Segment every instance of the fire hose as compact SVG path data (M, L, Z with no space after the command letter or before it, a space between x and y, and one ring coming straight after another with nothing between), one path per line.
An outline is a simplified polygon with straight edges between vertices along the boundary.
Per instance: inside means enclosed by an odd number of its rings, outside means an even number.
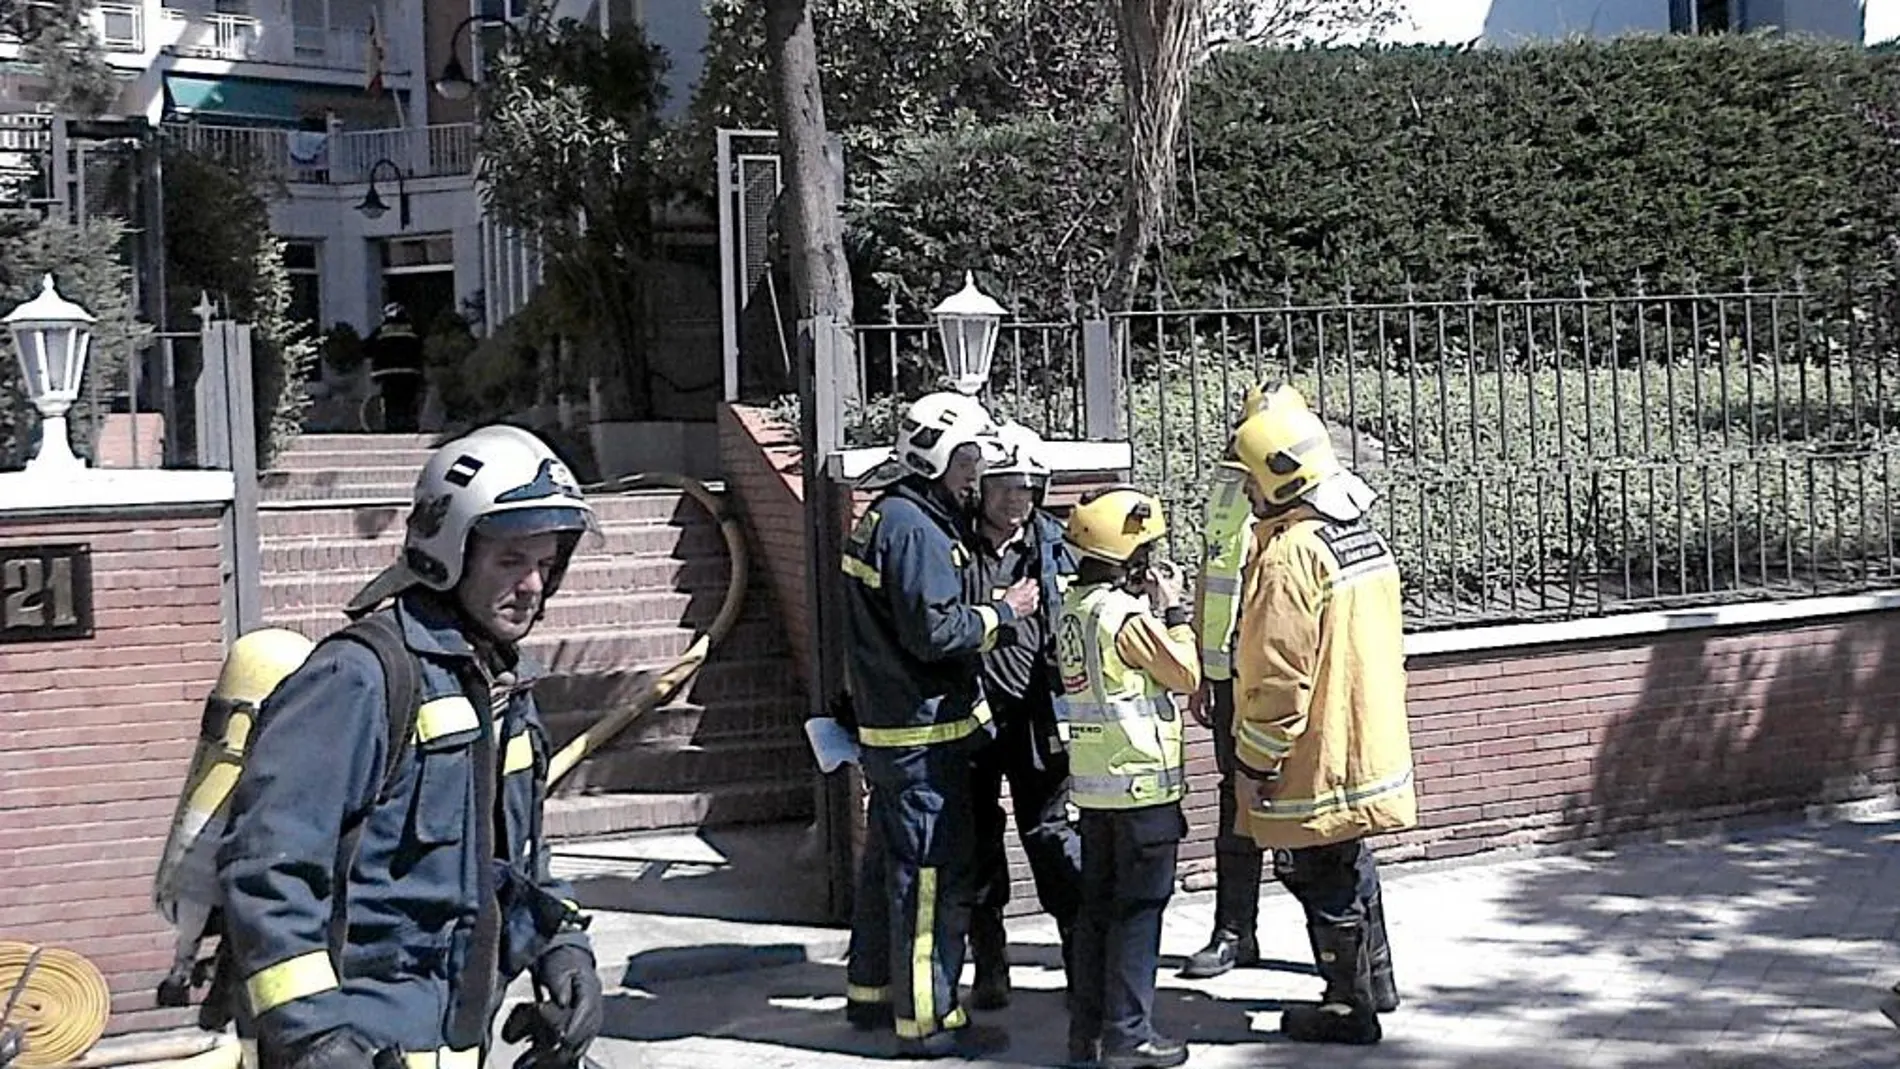
M110 994L105 978L91 962L69 949L0 941L0 1069L43 1069L70 1061L88 1051L102 1036L110 1009Z
M14 996L0 1003L8 1011L0 1015L0 1069L48 1069L52 1067L139 1066L143 1069L238 1069L241 1046L229 1037L196 1036L199 1051L186 1058L171 1044L143 1057L85 1058L103 1034L111 1004L107 983L96 967L73 951L0 942L0 993L12 991ZM642 690L582 731L550 759L549 788L648 712L670 700L696 675L714 648L729 635L743 609L749 566L743 524L729 504L696 479L671 473L640 473L584 487L588 493L619 493L659 487L675 488L693 499L718 522L731 565L725 597L713 621L673 663L647 681Z

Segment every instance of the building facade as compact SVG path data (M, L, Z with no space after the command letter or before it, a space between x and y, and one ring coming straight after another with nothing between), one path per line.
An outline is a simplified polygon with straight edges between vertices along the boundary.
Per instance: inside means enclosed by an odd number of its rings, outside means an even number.
M1900 36L1900 0L1410 0L1405 22L1387 38L1396 43L1476 43L1495 46L1576 35L1606 37L1629 33L1648 33L1779 30L1874 44Z
M271 201L272 229L288 243L287 263L297 292L296 313L324 331L345 323L365 335L377 325L385 302L401 301L420 325L445 312L459 312L485 334L525 304L540 276L532 246L484 217L476 184L474 101L446 97L432 86L453 58L478 81L485 48L499 47L507 37L491 23L525 19L526 0L103 0L91 11L92 27L124 84L112 113L141 117L195 152L245 164L282 185ZM706 24L699 0L557 0L550 16L602 24L632 19L646 23L672 54L699 55ZM16 73L5 78L7 96L31 101L33 78ZM673 71L675 100L688 96L696 62ZM0 43L0 60L17 48Z

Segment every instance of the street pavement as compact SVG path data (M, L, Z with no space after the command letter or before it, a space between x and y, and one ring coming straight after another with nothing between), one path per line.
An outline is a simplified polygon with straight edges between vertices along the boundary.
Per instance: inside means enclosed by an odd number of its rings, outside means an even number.
M1212 893L1177 894L1167 913L1156 1017L1162 1031L1190 1042L1191 1066L1433 1069L1537 1069L1662 1066L1672 1069L1867 1069L1900 1066L1900 1032L1880 1009L1900 971L1900 814L1886 812L1573 854L1386 868L1386 908L1403 1006L1385 1018L1385 1041L1372 1049L1290 1045L1276 1036L1280 1008L1319 995L1298 907L1277 885L1264 889L1260 925L1265 963L1209 981L1184 981L1173 974L1208 935ZM682 838L671 861L616 855L613 843L563 847L559 860L591 907L629 906L599 913L594 929L610 997L604 1036L592 1053L606 1069L680 1069L711 1066L789 1069L875 1065L893 1057L894 1041L853 1031L842 1021L844 931L834 928L737 920L742 881ZM1014 1002L1007 1011L977 1016L1010 1031L1013 1047L984 1066L1061 1065L1067 1028L1054 926L1033 915L1010 921ZM767 890L788 916L809 905L791 885ZM809 841L769 845L810 862Z

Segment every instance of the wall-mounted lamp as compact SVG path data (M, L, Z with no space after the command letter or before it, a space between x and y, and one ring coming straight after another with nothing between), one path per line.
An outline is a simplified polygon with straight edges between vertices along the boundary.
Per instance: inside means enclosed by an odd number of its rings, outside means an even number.
M398 165L385 156L374 162L369 169L368 188L362 201L356 205L356 209L367 218L373 220L380 218L388 211L388 205L381 197L376 184L377 171L386 165L395 173L399 206L399 229L407 230L411 222L410 204L403 173Z

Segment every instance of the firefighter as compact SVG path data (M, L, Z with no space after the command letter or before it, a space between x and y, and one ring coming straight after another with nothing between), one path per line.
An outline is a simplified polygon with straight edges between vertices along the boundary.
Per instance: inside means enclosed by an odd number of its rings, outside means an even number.
M976 826L975 899L970 927L970 950L974 965L973 1008L989 1010L1009 1005L1009 978L1003 910L1011 896L1000 785L1007 777L1015 823L1043 911L1056 921L1066 969L1080 893L1080 841L1068 815L1068 762L1055 719L1052 624L1061 611L1061 581L1075 571L1061 524L1041 509L1051 473L1038 456L1044 444L1033 430L1010 422L999 431L1008 459L984 472L971 545L973 563L966 576L966 599L978 604L997 598L1019 579L1034 578L1040 590L1041 610L1004 628L996 645L982 656L982 680L997 730L996 741L980 750L974 761L974 814Z
M1240 578L1253 551L1251 501L1246 491L1247 469L1230 458L1216 467L1206 523L1204 560L1196 590L1195 618L1204 686L1189 703L1190 713L1202 727L1211 729L1219 779L1218 823L1215 842L1216 888L1214 927L1208 945L1188 958L1180 974L1187 978L1210 978L1260 960L1256 927L1263 865L1261 851L1236 823L1233 727L1234 697L1231 662L1233 640L1237 630ZM1242 423L1261 408L1261 391L1256 387L1248 390L1241 409Z
M423 392L424 355L423 344L412 325L408 311L400 302L389 302L383 307L381 321L366 343L371 366L371 378L378 385L383 404L384 421L382 431L412 433L419 429L419 414Z
M1375 495L1337 458L1324 423L1290 390L1238 428L1232 454L1249 469L1258 549L1248 571L1235 658L1235 750L1240 777L1237 804L1257 845L1274 850L1281 881L1303 906L1311 945L1325 988L1321 1004L1284 1012L1281 1031L1297 1041L1372 1044L1382 1037L1378 1014L1398 1006L1376 864L1365 838L1415 825L1417 810L1406 712L1400 576L1393 552L1365 515Z
M538 1002L510 1016L504 1039L530 1039L530 1057L542 1069L576 1066L602 1025L602 989L583 918L565 885L551 877L541 809L550 742L529 689L539 671L518 649L558 588L577 543L598 534L594 517L568 469L540 439L515 427L485 427L440 447L419 473L401 559L360 591L346 611L357 617L387 614L413 662L403 682L414 700L406 727L392 731L397 685L383 653L353 642L326 641L262 703L231 803L229 828L218 858L226 938L238 990L240 1033L254 1036L261 1069L362 1069L394 1060L413 1069L473 1069L480 1064L508 983L525 970L534 977Z
M866 838L855 903L847 977L846 1018L859 1028L894 1027L902 1055L923 1058L980 1055L1005 1048L1008 1039L997 1029L973 1025L958 1000L972 887L971 757L991 735L991 715L979 679L979 655L999 642L1004 627L1039 611L1041 593L1032 577L1011 583L997 598L972 604L964 598L964 573L971 561L966 522L984 466L1002 458L994 420L973 398L941 391L914 401L902 420L891 462L902 476L873 502L848 538L842 562L846 583L846 667L869 795Z
M1201 687L1199 661L1174 565L1153 556L1166 527L1160 501L1129 487L1092 492L1077 504L1067 520L1066 539L1079 557L1078 573L1064 597L1056 638L1061 695L1057 708L1069 735L1072 800L1079 809L1084 890L1070 983L1070 1061L1117 1068L1177 1066L1187 1060L1187 1048L1155 1031L1152 1016L1163 912L1173 892L1178 845L1187 828L1181 805L1186 789L1182 721L1173 694L1191 695Z

